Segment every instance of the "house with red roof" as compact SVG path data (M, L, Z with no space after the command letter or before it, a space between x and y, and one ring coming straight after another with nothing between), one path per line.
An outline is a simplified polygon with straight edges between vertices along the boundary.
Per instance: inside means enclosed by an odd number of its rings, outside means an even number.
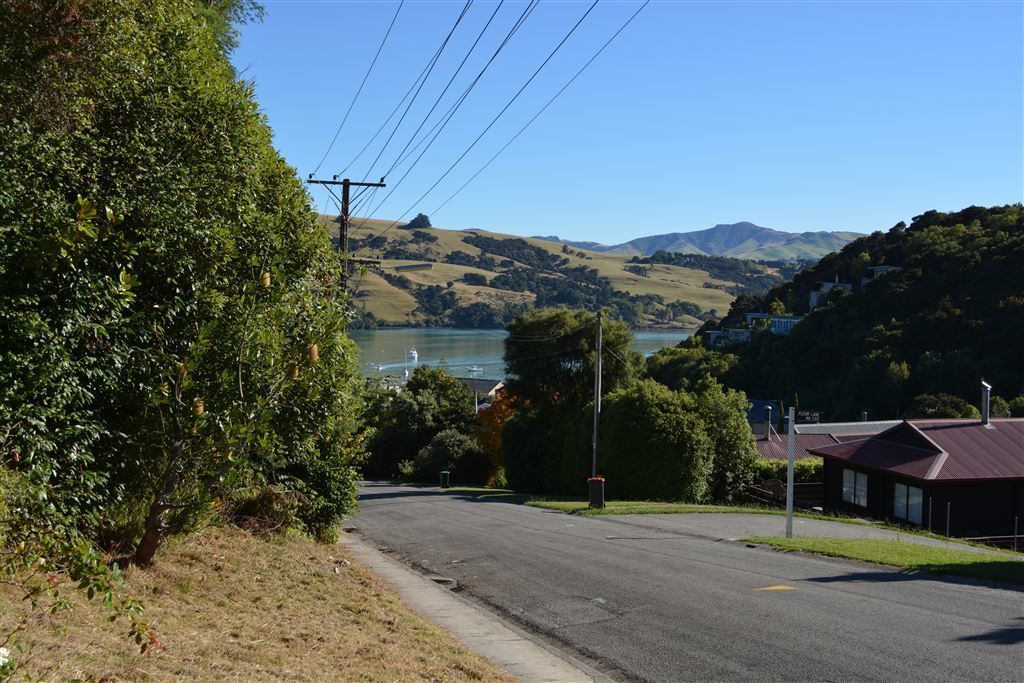
M795 445L794 460L801 460L821 457L814 453L812 449L847 441L864 439L877 434L900 423L899 419L890 421L818 423L795 425L794 432ZM761 459L788 461L788 433L777 433L767 421L761 433L755 434L755 447Z
M1024 535L1024 418L1000 419L909 419L873 436L807 448L808 452L823 457L824 502L826 507L877 518L886 518L954 536L967 537L1008 536L1016 532Z

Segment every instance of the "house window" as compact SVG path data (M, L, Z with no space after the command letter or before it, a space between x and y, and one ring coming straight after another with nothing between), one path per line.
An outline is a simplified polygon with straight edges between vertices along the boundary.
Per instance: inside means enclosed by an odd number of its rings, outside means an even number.
M895 483L894 490L893 517L919 525L922 523L923 493L921 488Z
M844 468L843 471L843 486L842 493L843 501L849 503L863 507L867 507L867 474Z

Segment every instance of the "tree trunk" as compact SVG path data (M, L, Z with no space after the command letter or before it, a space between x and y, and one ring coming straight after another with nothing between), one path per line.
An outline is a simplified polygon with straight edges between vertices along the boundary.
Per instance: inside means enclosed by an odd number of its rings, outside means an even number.
M166 538L166 527L164 516L169 507L167 503L175 491L178 481L178 472L184 445L180 439L176 439L172 447L173 455L172 460L154 500L150 507L146 517L144 532L136 548L134 559L135 563L146 567L152 563L156 553Z

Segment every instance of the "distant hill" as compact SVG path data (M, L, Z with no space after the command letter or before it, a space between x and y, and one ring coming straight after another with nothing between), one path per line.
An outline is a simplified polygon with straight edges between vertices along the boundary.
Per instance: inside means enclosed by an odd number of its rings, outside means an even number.
M839 231L824 231L793 233L766 228L749 222L740 222L733 224L720 224L705 230L689 232L677 232L638 238L618 245L602 245L591 242L576 242L560 239L554 236L536 238L600 252L648 256L660 251L691 254L732 257L755 260L798 260L813 261L839 249L863 235L859 233Z
M596 310L600 306L637 327L697 327L702 321L724 314L737 294L759 294L785 281L784 270L773 264L707 259L695 265L667 261L636 263L630 254L597 251L535 238L524 238L481 230L448 230L436 227L412 229L407 226L390 227L391 221L354 219L349 245L356 257L381 259L383 268L362 269L352 279L353 300L364 325L413 326L498 327L530 307L566 305ZM337 235L337 216L323 215L320 220L333 236ZM402 269L413 264L430 264L428 268Z

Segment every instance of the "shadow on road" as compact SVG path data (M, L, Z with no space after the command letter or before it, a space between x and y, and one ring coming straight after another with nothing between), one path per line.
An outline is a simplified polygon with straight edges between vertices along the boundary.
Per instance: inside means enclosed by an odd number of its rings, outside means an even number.
M360 501L365 501L421 497L434 497L441 496L452 499L484 503L522 504L531 497L527 495L508 492L485 493L477 491L443 490L433 487L423 487L415 485L378 482L364 482L361 486L361 491L358 497ZM373 489L385 489L378 492Z
M958 639L959 641L972 642L984 642L1002 645L1016 645L1024 642L1024 626L1017 625L992 630L988 632L971 636L965 636ZM1018 617L1017 622L1024 622L1024 617Z
M927 580L973 586L984 585L1013 590L1020 590L1022 581L1019 575L1021 562L1012 561L991 563L995 567L990 567L991 574L984 576L966 576L967 572L973 569L973 565L951 565L947 572L954 568L967 567L964 576L958 576L947 573L932 572L924 569L916 570L902 570L851 572L839 575L807 578L807 581L818 583L839 583L850 582L879 583Z

